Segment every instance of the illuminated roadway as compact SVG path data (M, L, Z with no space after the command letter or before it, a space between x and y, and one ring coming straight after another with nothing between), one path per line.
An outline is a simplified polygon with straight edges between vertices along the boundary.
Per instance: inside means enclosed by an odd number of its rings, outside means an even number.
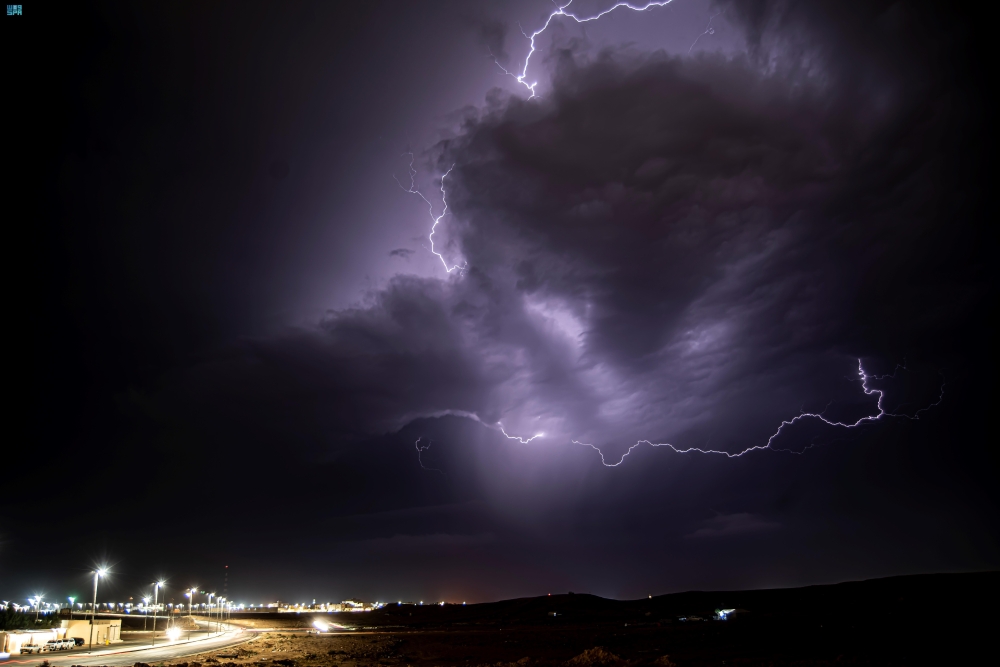
M220 635L196 638L189 641L183 635L178 641L171 641L165 638L154 647L136 642L125 642L109 647L95 647L92 655L86 646L71 650L27 655L11 655L10 659L2 662L1 665L16 664L22 667L35 667L47 660L53 667L75 665L132 665L137 662L150 663L203 653L243 643L255 637L254 633L235 626L223 624L224 632ZM207 626L207 623L199 621L198 626Z

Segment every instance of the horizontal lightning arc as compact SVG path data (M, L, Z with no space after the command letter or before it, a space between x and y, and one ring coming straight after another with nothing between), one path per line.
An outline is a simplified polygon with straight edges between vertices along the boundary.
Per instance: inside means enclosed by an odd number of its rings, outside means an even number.
M934 402L911 415L887 412L883 407L884 391L867 387L868 379L880 379L894 376L896 372L887 376L869 376L864 370L860 358L858 364L858 375L866 395L878 395L877 405L878 414L861 417L853 423L829 420L820 413L812 413L804 412L791 419L782 421L775 433L770 436L765 444L752 446L736 453L719 450L702 449L697 447L681 448L669 443L655 443L648 440L640 440L630 446L617 463L608 463L601 449L594 444L571 440L574 444L590 447L598 452L605 467L616 467L622 464L625 458L635 449L643 444L653 447L666 447L679 454L694 453L723 455L729 458L738 458L750 452L765 450L793 452L771 448L772 444L785 428L805 419L817 419L828 425L848 429L854 429L871 422L880 421L883 417L902 418L919 421L921 413L939 405L944 397L944 383L940 388L938 399Z
M544 437L545 433L538 433L530 437L525 438L518 436L513 436L508 434L504 429L502 425L498 421L497 425L502 433L507 439L516 440L523 444L530 443L533 439Z

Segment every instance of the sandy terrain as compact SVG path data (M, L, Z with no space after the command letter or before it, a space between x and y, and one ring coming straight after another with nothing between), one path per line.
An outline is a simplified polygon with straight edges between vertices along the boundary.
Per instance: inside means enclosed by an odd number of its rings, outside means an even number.
M298 614L257 613L237 616L232 622L266 631L243 645L160 664L164 667L670 667L737 666L746 667L807 667L857 665L975 664L973 657L988 651L999 615L993 602L1000 591L1000 573L925 575L804 588L732 592L691 592L619 602L581 594L565 594L472 605L389 605L377 611L353 614L302 613ZM316 619L351 626L349 631L329 635L305 634ZM739 608L731 621L712 621L713 608Z

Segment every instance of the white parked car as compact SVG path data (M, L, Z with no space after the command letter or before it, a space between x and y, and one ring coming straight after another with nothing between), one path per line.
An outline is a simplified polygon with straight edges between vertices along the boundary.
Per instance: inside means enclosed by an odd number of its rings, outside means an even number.
M47 651L67 650L71 648L75 647L75 641L72 639L56 639L47 641L42 650Z
M23 654L40 653L43 647L41 645L30 643L26 644L22 644L20 648L20 653Z

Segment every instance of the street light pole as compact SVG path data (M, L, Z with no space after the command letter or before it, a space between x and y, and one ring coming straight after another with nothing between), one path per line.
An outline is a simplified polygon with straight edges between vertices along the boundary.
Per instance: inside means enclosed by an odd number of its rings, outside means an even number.
M34 599L36 606L36 625L38 621L42 596L36 595Z
M156 627L157 615L156 617L158 602L158 589L162 586L162 582L156 582L154 585L154 617L152 629L152 638L151 645L155 647L155 639Z
M189 619L191 623L194 623L193 616L193 602L195 589L193 587L188 590L187 596L189 597ZM191 639L191 630L189 625L188 640L189 642Z
M73 617L73 608L76 597L67 597L70 602L70 618L72 621Z
M98 584L98 579L106 573L106 570L98 568L94 573L93 599L92 608L90 628L90 645L89 649L91 654L93 650L94 631L96 612L96 603Z

